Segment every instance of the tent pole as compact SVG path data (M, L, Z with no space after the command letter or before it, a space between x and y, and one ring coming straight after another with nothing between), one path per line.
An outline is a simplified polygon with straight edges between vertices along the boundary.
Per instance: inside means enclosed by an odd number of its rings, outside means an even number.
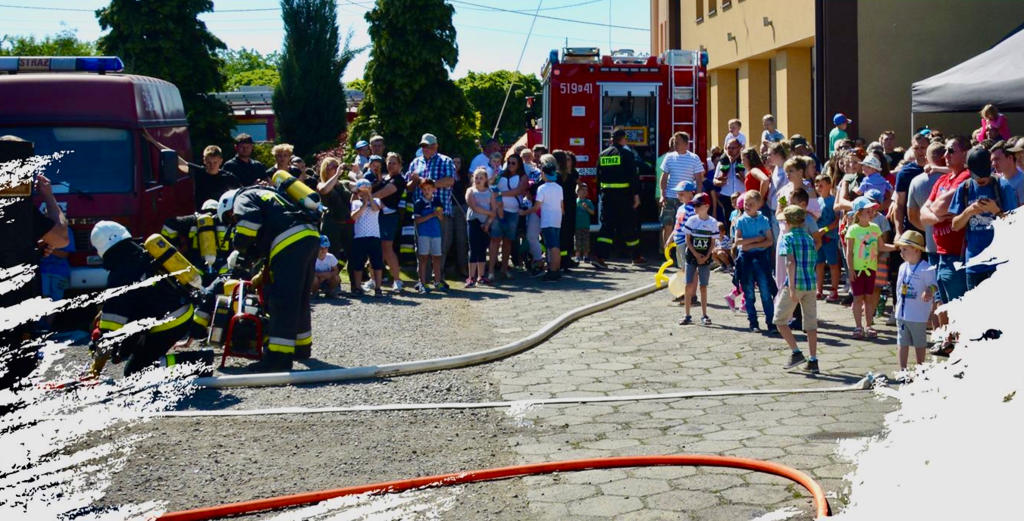
M914 118L914 114L913 110L911 110L910 117L910 132L912 136L913 136L916 130L915 131Z

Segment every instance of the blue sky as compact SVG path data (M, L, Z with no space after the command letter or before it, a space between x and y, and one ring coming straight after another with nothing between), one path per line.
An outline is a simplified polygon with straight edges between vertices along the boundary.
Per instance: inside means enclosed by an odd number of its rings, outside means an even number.
M607 53L610 39L612 48L632 48L641 53L649 51L649 2L633 0L542 0L540 15L605 24L609 24L609 7L612 13L612 24L643 29L609 28L549 19L538 18L519 70L537 74L550 49L564 47L567 37L570 46L597 46ZM452 77L462 77L469 71L486 71L515 68L533 16L499 12L469 4L498 7L503 9L534 12L538 4L532 0L464 0L451 0L457 11L453 20L458 33L460 59ZM0 0L0 34L45 36L67 28L76 29L80 38L94 40L102 33L92 12L24 9L3 6L22 6L92 10L107 4L106 0ZM269 9L278 7L278 0L220 0L214 2L215 12L201 16L210 30L232 48L248 47L267 52L279 49L283 38L283 29L279 15L273 11L217 13L216 10L239 9ZM369 44L363 15L372 5L371 0L339 0L338 20L342 31L353 28L353 46ZM346 80L361 77L368 57L364 51L348 68L345 75Z

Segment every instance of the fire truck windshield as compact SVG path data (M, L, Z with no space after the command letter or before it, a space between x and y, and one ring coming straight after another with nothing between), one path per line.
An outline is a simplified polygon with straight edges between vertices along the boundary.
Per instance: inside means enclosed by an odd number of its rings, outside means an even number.
M60 151L65 153L61 158L47 165L42 173L52 181L54 194L124 193L133 191L133 150L131 134L128 130L96 127L60 127L26 126L22 127L0 127L0 135L14 135L34 143L36 154L45 155Z

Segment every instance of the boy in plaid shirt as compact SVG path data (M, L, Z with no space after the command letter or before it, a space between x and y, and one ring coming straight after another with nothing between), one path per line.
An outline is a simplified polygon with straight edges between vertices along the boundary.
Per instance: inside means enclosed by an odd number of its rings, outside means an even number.
M816 285L816 271L817 253L814 240L803 227L806 216L805 210L795 204L785 207L783 213L790 230L780 238L779 255L786 259L786 276L784 286L776 296L774 322L780 333L792 350L791 358L786 368L792 368L807 360L806 370L815 374L819 372L817 356ZM810 355L810 359L805 359L788 324L798 304L802 308L803 328L806 333Z

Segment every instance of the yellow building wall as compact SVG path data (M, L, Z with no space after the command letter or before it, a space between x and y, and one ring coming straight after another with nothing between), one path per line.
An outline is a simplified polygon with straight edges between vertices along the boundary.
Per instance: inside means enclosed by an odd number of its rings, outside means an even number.
M859 115L852 133L872 141L885 129L895 130L899 144L906 147L911 131L910 122L911 84L941 72L990 48L1024 20L1024 0L962 0L937 2L933 0L859 0L857 18L859 47L858 82ZM945 134L968 134L980 125L977 113L915 114L915 127L926 125L943 130ZM1024 120L1015 124L1011 116L1011 130L1017 133L1024 129Z
M757 57L767 58L775 49L791 46L806 46L813 41L815 30L815 0L731 0L731 8L723 8L723 0L714 0L718 12L714 16L708 13L709 0L682 0L681 46L685 49L697 49L704 45L709 54L709 68L737 68L742 60ZM704 7L703 23L696 23L698 3ZM765 16L773 23L767 27L762 23ZM727 39L728 33L732 33L736 40L731 41Z

